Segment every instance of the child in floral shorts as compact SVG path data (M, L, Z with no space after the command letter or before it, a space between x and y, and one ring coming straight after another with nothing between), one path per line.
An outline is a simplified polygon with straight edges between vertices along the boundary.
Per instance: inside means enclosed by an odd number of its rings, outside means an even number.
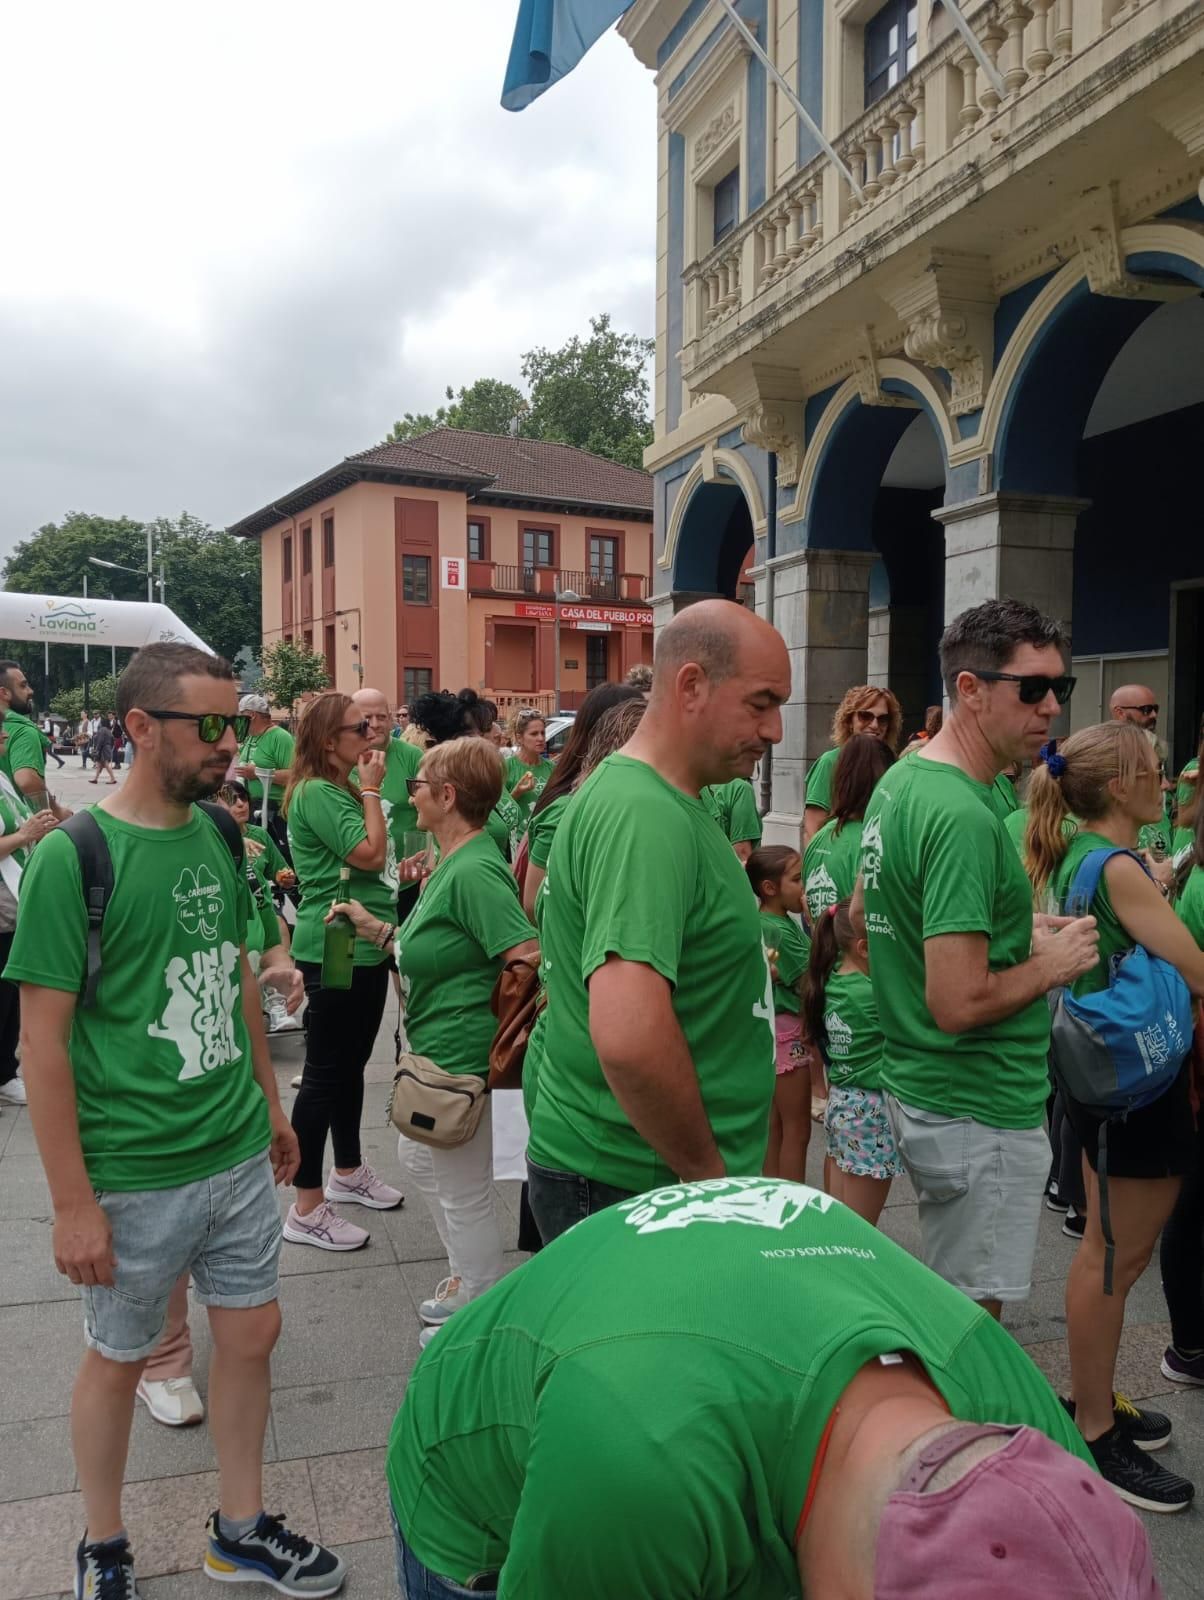
M863 927L855 926L848 898L822 912L813 931L803 1013L804 1023L828 1067L829 1091L825 1123L827 1154L834 1166L833 1195L875 1225L889 1193L891 1180L903 1171L880 1088L883 1038L868 972L868 949Z
M745 870L760 906L762 939L773 980L777 1074L764 1174L803 1182L810 1131L811 1055L800 1031L801 983L808 963L809 941L796 918L804 909L800 853L783 846L763 846L752 852Z

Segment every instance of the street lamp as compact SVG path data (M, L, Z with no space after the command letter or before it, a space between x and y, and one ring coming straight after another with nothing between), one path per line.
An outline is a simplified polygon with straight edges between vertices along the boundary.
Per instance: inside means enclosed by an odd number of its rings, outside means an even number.
M120 570L147 578L147 601L152 604L154 599L153 589L154 583L158 581L160 604L164 601L165 579L162 558L160 556L159 571L157 581L153 571L149 566L145 569L137 569L98 557L91 556L87 558L90 563L109 570Z
M561 640L560 635L561 613L560 608L562 603L576 603L580 601L581 596L571 589L561 590L557 589L554 594L555 609L554 626L554 696L553 715L559 713L561 664Z

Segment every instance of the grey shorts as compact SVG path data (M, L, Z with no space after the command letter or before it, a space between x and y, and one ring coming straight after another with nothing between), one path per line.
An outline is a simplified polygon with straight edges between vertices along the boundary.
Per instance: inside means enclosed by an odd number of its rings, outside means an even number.
M173 1189L129 1192L97 1191L97 1199L110 1221L116 1265L114 1286L82 1286L86 1344L110 1360L129 1362L143 1360L156 1348L164 1329L169 1296L177 1279L190 1271L197 1300L208 1306L239 1309L261 1306L277 1298L281 1227L271 1162L265 1152L222 1173Z
M951 1117L909 1106L887 1093L884 1100L898 1149L918 1197L922 1258L933 1271L974 1300L1022 1301L1029 1294L1043 1194L1052 1156L1045 1127L1022 1130L994 1128L967 1117Z

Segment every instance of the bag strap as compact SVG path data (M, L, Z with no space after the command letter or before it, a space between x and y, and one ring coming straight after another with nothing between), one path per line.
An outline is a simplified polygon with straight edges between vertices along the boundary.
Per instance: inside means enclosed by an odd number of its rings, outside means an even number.
M1103 846L1087 854L1079 864L1068 890L1068 899L1072 900L1079 895L1085 895L1088 909L1097 891L1102 873L1107 863L1116 856L1125 855L1135 860L1148 876L1152 876L1144 860L1132 850L1118 846Z
M112 860L103 832L90 810L82 810L61 822L58 829L70 837L79 857L82 890L88 921L86 971L81 1003L84 1008L94 1006L101 974L101 932L105 911L114 887Z
M245 848L242 834L231 814L225 807L214 801L196 801L197 807L211 819L224 839L234 860L236 868L241 872L244 864Z

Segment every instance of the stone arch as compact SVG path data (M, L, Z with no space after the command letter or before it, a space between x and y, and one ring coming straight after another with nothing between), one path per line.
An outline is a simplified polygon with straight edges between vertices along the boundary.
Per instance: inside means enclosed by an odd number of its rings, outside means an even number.
M670 572L673 592L716 593L737 597L740 573L755 537L764 531L766 524L764 501L752 469L737 451L709 447L683 480L669 520L664 549L657 563Z

